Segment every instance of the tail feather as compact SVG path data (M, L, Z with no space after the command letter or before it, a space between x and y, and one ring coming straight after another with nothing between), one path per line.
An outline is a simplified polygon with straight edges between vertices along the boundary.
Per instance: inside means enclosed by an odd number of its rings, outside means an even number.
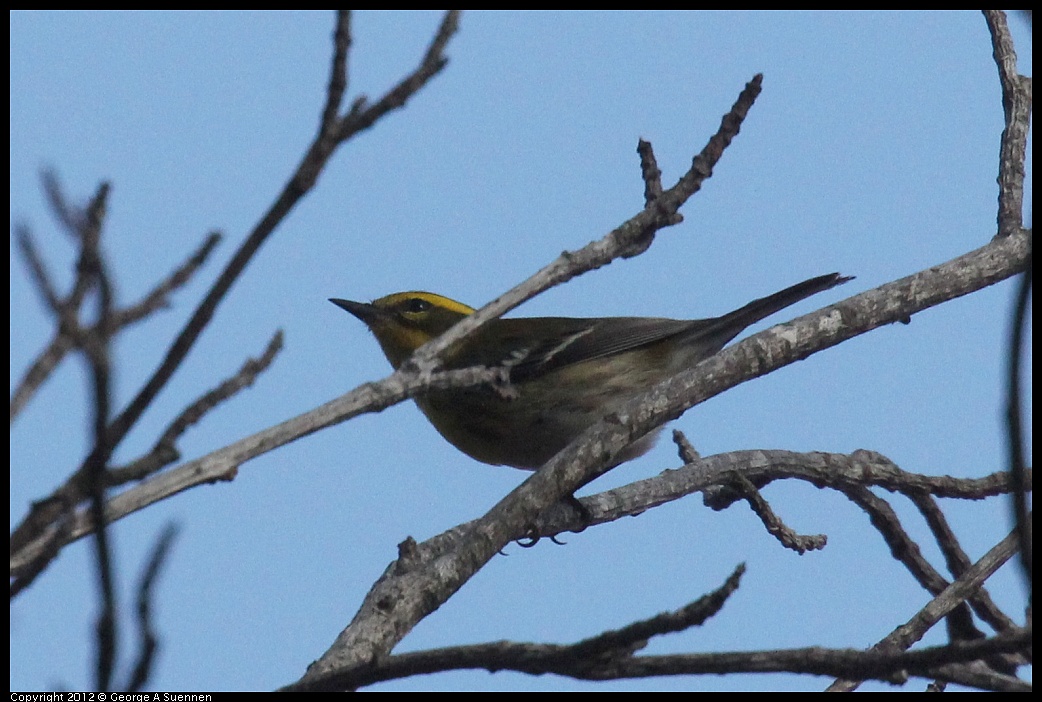
M806 280L775 293L759 299L754 300L742 307L719 318L721 328L735 329L734 337L747 327L763 319L808 297L850 281L854 277L845 277L836 272Z

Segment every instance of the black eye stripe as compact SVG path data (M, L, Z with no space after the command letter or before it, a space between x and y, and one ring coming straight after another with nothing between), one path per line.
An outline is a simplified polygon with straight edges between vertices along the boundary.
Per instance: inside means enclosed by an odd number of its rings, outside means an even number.
M432 306L430 302L421 298L411 298L405 301L402 308L404 312L413 313L421 313L429 310Z

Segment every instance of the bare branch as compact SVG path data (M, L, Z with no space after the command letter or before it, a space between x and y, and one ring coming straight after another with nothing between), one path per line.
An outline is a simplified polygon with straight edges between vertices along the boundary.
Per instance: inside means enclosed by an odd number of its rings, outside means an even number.
M187 407L165 430L149 454L122 468L115 468L108 471L109 485L114 486L144 478L179 459L180 453L176 446L177 439L191 426L199 422L207 413L245 388L252 385L260 373L268 368L284 344L281 329L272 337L261 357L247 360L237 373Z
M85 212L80 208L70 205L65 197L63 189L57 175L53 170L45 169L41 174L42 187L47 197L52 213L59 224L71 238L78 239L85 222Z
M894 559L905 566L919 584L932 595L936 596L950 585L922 554L918 544L906 533L896 513L888 503L863 486L850 486L843 490L844 494L868 514L872 525L883 537L889 548ZM971 640L984 637L974 624L969 608L965 603L959 603L948 616L947 621L951 640Z
M335 691L362 687L383 681L452 670L483 669L492 672L511 670L534 675L553 674L577 679L602 680L689 675L718 675L738 673L790 673L833 676L852 675L900 684L912 676L929 679L942 678L990 690L1030 691L1032 685L1018 679L993 673L985 674L959 663L1031 646L1031 631L1029 627L981 641L963 642L905 652L860 651L849 649L814 648L648 656L612 656L597 660L574 660L569 646L504 642L455 647L395 655L374 663L360 664L305 683L295 683L279 691Z
M1002 540L961 576L939 593L921 610L907 622L894 630L891 634L872 647L872 650L884 652L897 651L906 649L922 638L925 633L967 599L979 591L983 583L1016 552L1017 545L1015 536L1011 534ZM855 689L859 683L853 680L837 680L828 691L849 691ZM1014 648L1010 651L1023 650ZM963 642L955 642L957 646Z
M947 476L930 476L903 471L884 456L874 452L857 451L849 455L822 453L799 453L781 450L748 450L703 457L676 470L668 470L657 476L580 499L591 519L587 526L639 515L655 507L694 493L705 493L707 506L715 510L724 509L744 497L731 486L729 476L738 472L759 490L777 480L796 478L815 485L836 488L874 486L905 494L924 492L939 497L975 500L1010 493L1014 483L1008 472L999 472L982 478L960 479ZM550 508L532 526L536 535L548 536L584 526L575 521L574 510L557 510ZM1031 485L1031 470L1026 477L1028 490Z
M51 276L48 272L42 256L36 246L29 228L24 224L19 224L14 228L20 252L31 274L36 287L48 309L57 314L61 304L60 300Z
M59 328L56 332L54 337L31 364L17 385L12 395L10 403L10 420L12 424L17 417L57 366L75 346L73 338Z
M895 511L887 502L873 493L866 487L851 485L844 491L847 496L867 513L873 525L880 533L889 547L893 558L903 564L920 584L932 595L936 595L950 585L923 556L918 546L903 528Z
M335 671L306 683L295 683L284 690L311 691L352 689L384 680L453 669L466 668L477 666L491 670L512 669L534 674L555 673L569 675L568 671L582 671L600 667L610 661L629 658L645 647L652 637L686 630L702 624L721 610L727 600L737 589L746 567L740 564L720 588L679 609L636 622L616 630L607 631L570 645L517 644L509 642L439 649L388 657L377 665L363 664L341 671ZM582 673L576 672L575 677L583 677Z
M345 140L369 128L387 113L401 108L435 76L447 65L448 59L443 55L449 41L458 30L460 10L450 10L445 13L437 31L418 67L410 74L403 79L374 104L368 105L363 95L356 99L351 110L339 123L336 135L337 142Z
M187 284L198 270L203 266L221 239L221 234L215 231L210 233L198 249L166 278L162 280L140 301L112 313L112 323L117 330L144 319L158 309L169 306L168 298L171 293Z
M651 143L641 138L638 142L637 151L640 157L642 178L645 184L645 190L644 194L645 206L649 206L663 193L662 180L662 173L658 166Z
M132 675L125 689L129 692L137 692L143 689L151 676L152 667L159 641L153 626L152 603L154 599L154 588L161 570L167 559L179 530L174 524L168 524L159 537L138 586L137 603L138 623L141 639L139 654Z
M83 347L91 372L93 395L93 447L82 471L91 502L90 509L99 527L95 533L95 547L101 608L96 624L97 650L96 673L96 688L100 690L110 689L118 652L118 628L116 596L109 536L104 521L106 469L111 450L107 440L107 428L111 399L110 318L113 306L112 287L100 249L101 234L107 205L109 185L103 182L88 208L81 234L81 252L77 268L78 276L69 304L77 310L86 291L97 289L97 322L91 331L83 336Z
M1022 228L1026 149L1029 129L1032 97L1032 79L1017 74L1016 55L1004 12L1000 10L983 10L991 36L994 59L998 68L1005 122L1000 144L999 174L998 229L1000 236L1006 236Z
M346 130L341 126L334 139L320 133L304 156L296 171L275 201L238 249L205 296L168 350L161 364L130 403L109 427L109 443L114 447L120 442L181 364L235 281L277 226L311 188L337 146L360 129ZM399 107L444 67L446 60L440 56L455 29L457 14L451 11L442 23L424 61L414 74L393 90L380 102L388 104L383 111L368 110L371 116L368 126L393 107ZM334 58L347 54L340 30L347 20L340 16ZM331 90L338 90L335 86L331 77ZM331 95L327 103L336 98Z
M322 112L319 133L323 138L335 138L334 134L338 115L348 83L347 61L352 41L351 30L351 12L347 10L338 10L336 25L334 32L334 50L331 65L329 85L326 102Z
M1027 491L1025 438L1021 410L1021 358L1024 348L1024 335L1027 323L1027 310L1032 284L1032 272L1029 268L1021 277L1017 292L1012 323L1007 382L1007 439L1010 468L1015 487L1012 497L1012 507L1020 545L1022 570L1030 593L1033 583L1033 555L1032 526L1027 501Z
M657 197L652 207L647 207L599 240L591 243L576 252L566 252L532 276L456 324L452 329L420 348L401 368L415 367L426 373L437 367L436 359L448 348L461 341L490 319L498 317L538 294L592 270L603 266L641 246L659 230L672 224L681 206L701 188L701 184L710 176L713 168L722 156L724 150L738 133L741 124L762 89L762 75L757 74L745 87L730 110L722 119L720 127L699 154L694 157L692 166L674 186Z
M320 133L306 153L296 171L279 196L233 256L173 342L160 365L125 409L110 423L106 441L109 451L114 450L173 375L211 319L221 301L263 243L292 208L310 189L339 143L371 124L388 111L400 107L447 64L442 54L457 27L458 11L450 11L445 16L419 68L391 91L375 106L365 111L364 125L356 129L343 127L347 122L355 120L354 112L342 119L334 139ZM55 499L40 502L12 534L12 553L31 542L44 543L49 537L46 533L58 515ZM87 472L86 462L59 491L65 500L79 501L84 498L81 476ZM72 309L77 309L88 288L81 273L69 298ZM335 60L346 53L343 34L338 30L334 52ZM84 238L89 239L96 236L88 227L84 232ZM499 377L498 372L484 374L487 380ZM342 14L338 26L344 29L346 20ZM232 471L226 471L220 476L225 479ZM482 373L470 373L471 378Z
M904 651L986 581L1015 552L1015 539L1009 535L907 623L871 649L864 651L813 648L807 649L656 656L633 656L647 636L684 629L685 617L672 613L640 622L619 631L628 632L617 639L614 631L568 646L503 642L417 652L357 663L292 685L283 690L329 690L352 689L381 681L448 670L475 668L493 671L508 669L531 674L550 673L583 679L599 680L668 675L722 674L744 672L787 672L904 682L909 675L954 681L987 689L1030 690L1030 684L993 671L956 664L1018 653L1031 645L1031 627L1012 630L987 640L957 641L945 646ZM726 598L725 591L736 585L737 571L721 590L708 597ZM853 684L836 681L834 689ZM601 637L616 646L601 646ZM671 620L673 627L662 625Z
M84 297L93 283L87 271L91 257L97 255L97 237L109 186L103 183L89 207L83 211L69 207L55 175L47 170L42 176L44 188L58 221L79 244L78 274L72 291L65 299L59 295L38 251L27 227L23 225L16 227L19 248L28 265L37 288L49 309L58 319L54 338L31 364L12 394L10 405L10 417L12 422L69 351L84 344L85 334L78 320L78 313Z
M41 541L34 545L35 551L33 555L33 559L20 569L12 569L9 589L11 600L33 582L38 575L55 559L69 539L75 508L74 504L67 502L60 505L61 509L51 528Z
M152 478L110 499L105 512L106 521L110 523L189 488L200 485L232 480L243 462L300 438L359 414L378 411L417 394L430 387L444 387L503 382L502 369L471 369L436 373L422 379L414 374L397 373L379 383L369 383L316 409L246 438ZM15 576L27 571L53 537L54 527L41 519L19 528L12 537L11 574ZM94 520L88 511L80 510L76 515L63 543L70 543L92 532ZM64 491L60 490L42 504L49 505Z
M628 625L617 630L607 631L569 646L568 655L576 659L590 659L624 651L629 655L645 647L648 641L655 636L683 631L695 626L700 626L720 611L730 596L738 589L741 578L747 568L740 563L720 588L677 610L660 614Z
M825 547L828 538L824 534L812 535L800 535L783 523L757 489L743 474L735 472L731 477L733 484L748 503L753 511L761 520L769 533L777 539L785 547L795 551L801 555L809 550L819 550Z
M1026 149L1032 104L1032 79L1018 74L1015 51L1004 12L1000 10L983 10L992 39L994 58L997 66L1002 94L1005 124L1001 139L998 182L1000 187L998 214L1000 233L1014 230L1022 221ZM1027 305L1032 283L1032 273L1030 267L1025 273L1018 288L1012 324L1007 386L1007 419L1010 466L1016 482L1021 483L1025 467L1023 431L1020 409L1021 358ZM1013 495L1012 505L1019 535L1022 569L1030 591L1033 582L1031 529L1025 491L1019 488ZM1026 19L1031 23L1031 12Z
M94 330L84 328L78 318L78 307L71 298L61 299L54 287L27 228L21 225L15 228L20 248L46 303L59 320L54 338L32 362L12 394L10 405L10 418L12 423L36 392L70 351L83 347L84 338ZM169 294L189 281L194 273L205 261L220 239L220 235L215 232L209 235L201 247L183 264L162 281L141 301L121 310L114 310L109 316L110 329L106 332L111 336L124 327L143 319L156 310L167 305Z
M972 562L959 543L957 537L951 529L935 498L925 492L911 491L902 491L906 496L911 499L926 520L944 556L947 567L952 575L957 578L964 574L971 566ZM971 600L970 604L978 615L997 631L1003 631L1017 626L1012 619L1005 615L992 600L986 589L982 588ZM1015 478L1010 474L1009 479L1011 496L1017 489ZM975 627L971 630L967 627L965 632L971 635L983 636Z

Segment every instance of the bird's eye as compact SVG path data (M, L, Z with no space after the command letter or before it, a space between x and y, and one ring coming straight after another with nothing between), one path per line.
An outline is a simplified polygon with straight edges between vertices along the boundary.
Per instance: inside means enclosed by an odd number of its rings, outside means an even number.
M405 312L415 314L422 313L428 311L432 306L430 302L421 298L410 298L404 303L403 310Z

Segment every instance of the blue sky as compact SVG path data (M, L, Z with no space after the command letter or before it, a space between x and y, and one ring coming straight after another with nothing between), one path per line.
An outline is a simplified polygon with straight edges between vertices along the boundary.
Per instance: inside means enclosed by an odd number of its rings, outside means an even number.
M404 289L430 289L479 306L560 254L600 237L643 206L636 139L652 141L667 184L683 173L750 77L764 72L764 91L712 177L646 254L587 275L524 305L515 315L712 317L812 275L839 271L858 280L792 308L792 316L953 258L986 243L995 234L996 166L1003 111L985 21L978 13L764 13L652 12L472 12L449 47L450 65L405 108L340 149L310 195L289 215L233 289L188 360L117 454L117 462L136 457L183 407L261 351L276 328L286 333L285 350L254 386L213 413L179 442L184 458L194 458L322 403L390 370L368 332L326 298L369 299ZM333 18L328 12L16 12L11 14L11 222L29 223L62 285L71 281L71 247L54 225L39 186L40 169L56 168L70 196L85 200L103 179L113 184L104 242L122 302L137 300L217 227L226 237L214 259L168 310L119 339L116 405L123 406L156 364L203 291L288 178L316 129L327 80ZM334 640L407 534L421 540L483 513L524 477L519 471L475 463L444 442L410 403L321 432L243 466L235 482L191 490L121 522L112 530L124 608L148 550L165 523L177 521L182 531L158 591L157 622L163 645L152 685L159 690L268 689L294 681ZM569 642L680 606L719 585L739 561L749 566L740 591L707 626L652 642L649 653L873 644L927 603L927 596L893 560L862 512L838 495L802 485L773 485L764 494L791 527L830 536L825 551L798 556L781 548L742 504L715 514L694 497L566 539L569 545L506 550L400 644L399 651L496 640ZM875 449L912 472L979 477L1004 467L1002 371L1013 285L1008 281L877 331L715 398L675 422L703 454L758 448L840 452ZM88 542L72 546L11 608L11 689L82 689L91 686L94 574ZM11 429L11 524L78 464L87 448L86 379L80 362L62 366ZM377 97L418 62L438 22L439 12L360 12L354 20L350 94ZM637 680L600 684L481 671L442 674L382 685L385 690L638 690L821 689L827 680L778 675ZM11 245L11 387L52 333L52 326ZM1010 529L1007 504L944 504L972 559L978 558ZM652 452L586 489L603 490L680 465L666 439ZM991 593L1013 618L1021 618L1025 593L1009 565L992 580ZM1012 17L1022 73L1031 74L1030 33ZM924 533L911 504L894 500L910 531Z

